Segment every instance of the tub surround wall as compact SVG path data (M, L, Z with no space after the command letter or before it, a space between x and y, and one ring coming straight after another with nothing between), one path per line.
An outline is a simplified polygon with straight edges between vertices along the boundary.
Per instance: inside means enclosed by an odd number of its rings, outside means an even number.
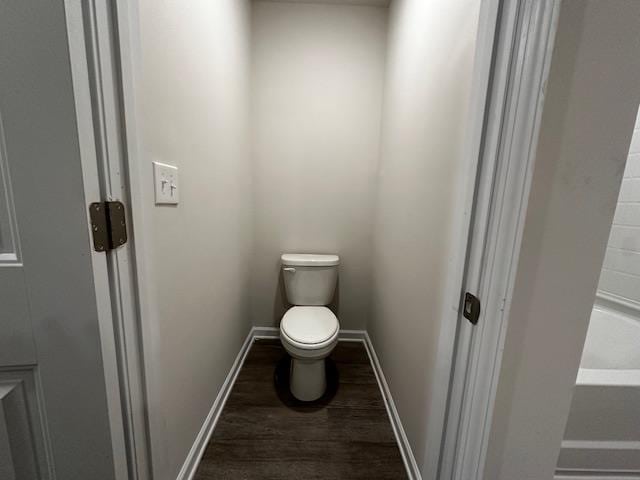
M452 1L394 0L390 8L379 180L374 231L372 314L367 326L418 464L424 478L434 478L436 465L426 461L426 449L438 449L440 445L427 445L428 414L431 403L441 316L446 303L444 288L449 265L456 243L450 240L454 213L454 196L469 101L479 6L480 1Z
M332 306L343 329L363 329L370 313L371 236L380 132L385 52L387 9L368 6L271 2L253 2L252 7L252 126L255 246L252 263L251 314L253 325L276 327L288 307L279 270L280 253L335 253L341 256L338 292Z
M638 115L632 137L625 170L617 205L598 288L600 294L605 296L612 301L621 300L629 306L635 307L640 321L640 115Z
M144 254L151 271L148 277L154 315L150 320L156 330L154 338L145 339L145 346L153 344L156 361L150 367L158 374L151 378L150 411L161 431L151 431L156 480L175 480L249 329L249 266L252 234L251 213L251 174L248 148L249 70L249 2L237 0L199 0L191 2L140 0L141 61L139 82L141 135L143 147L145 216L149 221ZM152 160L178 165L180 171L180 202L178 206L154 207Z

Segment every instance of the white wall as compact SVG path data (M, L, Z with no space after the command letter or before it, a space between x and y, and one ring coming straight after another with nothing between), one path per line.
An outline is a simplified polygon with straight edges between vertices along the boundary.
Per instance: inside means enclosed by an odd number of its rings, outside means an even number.
M150 269L148 277L154 316L150 320L154 330L153 375L150 403L151 413L161 426L153 441L164 445L164 450L153 451L157 480L175 479L249 329L248 275L252 234L251 217L251 176L248 144L250 4L246 1L232 0L164 1L140 0L141 63L139 84L135 87L140 96L140 121L143 150L145 216L149 221L144 254ZM153 205L151 160L177 165L180 173L180 203L177 207Z
M637 118L632 138L621 188L599 283L599 293L629 302L640 307L640 114Z
M449 259L456 244L451 237L454 195L469 102L479 7L479 0L450 1L394 0L390 12L381 154L374 235L372 314L368 327L419 467L423 473L434 470L425 461L427 448L439 448L439 445L427 445L428 414L433 391L437 349L442 311L449 302L444 291Z
M387 9L367 6L265 2L253 2L252 7L252 108L255 245L252 268L252 320L255 325L276 326L287 307L279 275L279 256L284 252L337 253L341 258L338 295L334 306L342 328L364 328L370 311L371 239L376 167L378 159L384 68Z
M493 419L484 478L494 480L537 480L553 478L596 290L640 96L640 3L633 1L605 2L591 0L580 2L562 2L544 108L520 256L518 262Z

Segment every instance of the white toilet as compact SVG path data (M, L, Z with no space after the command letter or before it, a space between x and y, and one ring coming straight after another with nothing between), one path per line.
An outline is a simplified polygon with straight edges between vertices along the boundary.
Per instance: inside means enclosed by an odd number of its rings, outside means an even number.
M294 306L285 313L280 324L280 336L282 344L292 358L290 374L290 390L297 399L303 401L312 401L321 398L326 389L325 359L331 352L338 342L339 323L333 312L325 306L332 301L337 281L339 259L338 255L298 254L282 254L281 262L287 299Z

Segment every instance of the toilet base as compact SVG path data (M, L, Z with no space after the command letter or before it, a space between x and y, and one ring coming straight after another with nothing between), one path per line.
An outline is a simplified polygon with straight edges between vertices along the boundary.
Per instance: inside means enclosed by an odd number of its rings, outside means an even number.
M286 405L292 408L302 405L307 409L316 407L320 408L325 405L329 404L337 392L339 387L339 372L335 363L329 356L324 359L325 367L326 389L321 397L312 401L306 401L300 400L293 395L291 388L291 374L293 358L289 355L285 355L278 362L274 371L274 385L278 398Z
M304 360L293 358L291 360L289 380L291 392L296 399L307 402L317 400L323 396L327 387L325 364L325 359L313 360Z

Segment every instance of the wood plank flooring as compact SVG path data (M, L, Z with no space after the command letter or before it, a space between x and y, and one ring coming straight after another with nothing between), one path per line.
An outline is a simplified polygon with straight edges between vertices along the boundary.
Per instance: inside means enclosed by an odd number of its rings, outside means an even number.
M289 392L274 382L275 367L287 356L279 340L256 340L245 361L197 470L195 480L312 479L407 479L406 473L376 379L363 344L359 342L340 342L330 357L340 376L337 388L315 404L303 404L295 400Z

